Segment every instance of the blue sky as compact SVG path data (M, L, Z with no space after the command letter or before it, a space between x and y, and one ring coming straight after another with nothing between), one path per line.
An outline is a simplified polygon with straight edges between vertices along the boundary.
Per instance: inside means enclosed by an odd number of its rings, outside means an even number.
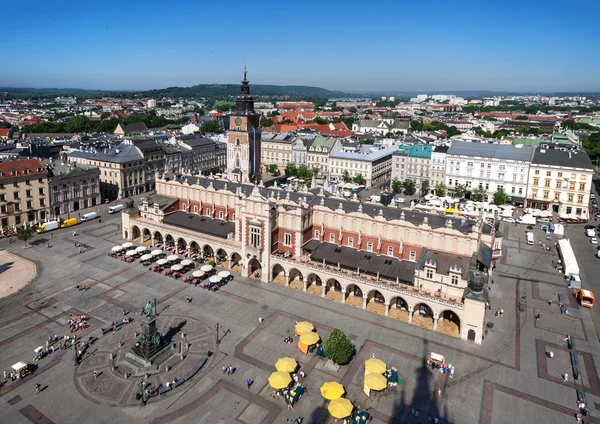
M347 0L296 1L128 1L105 0L101 1L9 1L3 5L0 29L0 86L93 88L98 89L142 89L210 83L238 83L246 61L251 84L311 85L342 90L403 90L412 91L447 90L600 91L600 32L595 21L600 14L600 1L580 0L569 2L520 0L484 1L388 1L370 2Z

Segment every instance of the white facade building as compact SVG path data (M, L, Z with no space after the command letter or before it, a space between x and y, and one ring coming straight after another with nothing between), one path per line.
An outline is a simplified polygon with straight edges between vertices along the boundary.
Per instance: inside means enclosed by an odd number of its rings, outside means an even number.
M446 157L449 146L436 146L432 152L431 158L430 171L430 187L434 189L436 185L441 184L445 184L445 177Z
M393 153L397 150L396 145L367 153L334 152L329 155L329 181L333 183L342 181L346 170L351 178L353 178L360 174L365 180L366 187L377 186L390 181L391 175Z
M516 145L518 146L496 144L461 142L454 142L447 152L445 170L445 183L448 190L453 191L459 183L466 186L468 191L472 191L480 186L486 190L489 201L498 189L502 188L513 201L520 203L524 203L527 192L527 186L529 169L534 150L531 146Z

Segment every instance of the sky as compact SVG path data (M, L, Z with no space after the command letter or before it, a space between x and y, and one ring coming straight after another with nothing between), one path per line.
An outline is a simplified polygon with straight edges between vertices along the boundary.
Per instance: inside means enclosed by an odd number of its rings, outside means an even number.
M152 0L54 1L6 1L2 9L3 22L0 26L0 87L75 88L115 90L138 90L209 83L239 83L245 63L251 84L308 85L343 91L416 91L471 90L513 91L600 91L600 32L597 28L600 5L598 0L553 1L524 0L386 1L369 2L352 0L254 1L156 1Z

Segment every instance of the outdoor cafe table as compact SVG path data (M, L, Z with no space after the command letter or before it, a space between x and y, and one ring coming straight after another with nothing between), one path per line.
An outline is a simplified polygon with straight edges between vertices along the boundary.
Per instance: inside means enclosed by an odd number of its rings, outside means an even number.
M207 264L205 265L203 265L200 269L201 271L205 272L209 272L214 268L211 265Z
M117 253L115 252L119 252L125 249L121 246L115 246L111 248L111 251Z
M126 256L134 256L139 253L135 250L130 250L126 252Z
M142 255L140 259L143 261L147 261L152 259L153 256L150 254L144 254L146 255Z
M168 262L168 260L164 259L159 259L156 263L157 265L162 266L166 265Z
M192 261L188 259L185 259L181 261L181 265L186 266L192 265L193 261Z
M149 249L145 246L138 246L135 250L138 252L143 252Z
M129 242L126 242L122 244L122 247L125 249L127 249L133 246L133 243Z
M171 262L174 261L178 260L180 258L176 255L169 255L167 258L167 260Z
M196 278L200 278L205 274L201 271L194 271L192 274L193 277Z
M173 271L181 271L183 268L183 266L181 265L174 265L169 268Z
M364 423L367 423L370 417L369 413L365 411L358 411L353 415L351 423L355 424Z
M209 278L209 282L213 283L217 283L220 282L221 279L218 276L214 275Z
M158 249L154 250L151 253L152 256L158 256L164 253L162 250Z

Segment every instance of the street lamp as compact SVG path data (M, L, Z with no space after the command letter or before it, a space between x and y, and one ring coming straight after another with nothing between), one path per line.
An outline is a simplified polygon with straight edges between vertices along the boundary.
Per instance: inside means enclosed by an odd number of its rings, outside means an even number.
M217 346L219 343L220 345L219 332L219 324L218 322L215 326L217 334L216 341Z

